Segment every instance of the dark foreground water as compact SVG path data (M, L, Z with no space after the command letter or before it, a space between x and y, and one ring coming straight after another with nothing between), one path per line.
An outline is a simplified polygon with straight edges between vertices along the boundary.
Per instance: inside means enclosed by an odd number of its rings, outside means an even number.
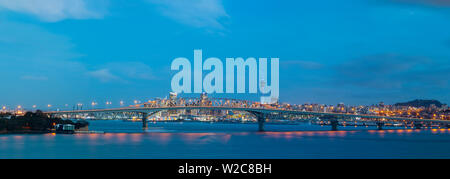
M88 134L66 135L51 134L39 135L0 135L0 158L159 158L230 158L234 159L245 158L363 158L450 158L450 129L427 129L423 130L403 129L390 129L379 131L369 127L339 127L343 131L329 132L329 126L313 126L308 124L290 125L267 125L266 129L273 132L256 133L257 125L249 124L199 123L195 122L173 123L150 123L150 128L142 134L141 123L115 121L91 121L90 129L108 132L104 134Z

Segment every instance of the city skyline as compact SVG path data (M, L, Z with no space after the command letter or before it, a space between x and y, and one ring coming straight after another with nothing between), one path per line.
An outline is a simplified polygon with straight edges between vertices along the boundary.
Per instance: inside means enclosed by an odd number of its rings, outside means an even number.
M203 49L205 56L224 59L228 57L280 57L280 102L299 104L309 103L328 104L371 105L383 101L387 104L410 101L416 99L435 99L448 104L450 100L449 90L450 68L450 4L442 1L431 1L417 0L408 2L399 0L371 1L331 1L303 2L281 1L247 1L239 3L215 0L175 1L143 0L134 2L101 0L97 1L74 0L57 2L53 0L38 1L0 1L0 63L4 69L0 72L3 84L0 90L1 105L44 106L49 104L56 105L113 101L114 105L122 101L147 100L154 97L166 97L170 89L170 80L174 73L170 69L170 62L177 57L193 57L192 50ZM234 97L256 99L260 96L244 95L234 95ZM36 3L30 7L26 3Z

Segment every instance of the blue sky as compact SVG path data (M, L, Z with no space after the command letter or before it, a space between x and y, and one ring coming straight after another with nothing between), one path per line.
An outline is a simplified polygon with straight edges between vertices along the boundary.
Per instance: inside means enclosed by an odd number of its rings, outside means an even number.
M166 97L171 88L170 81L173 74L170 70L171 61L177 57L193 58L193 49L203 49L204 57L280 57L280 101L294 103L308 103L335 104L341 102L348 104L373 104L382 101L390 103L415 99L438 99L445 103L450 103L450 0L329 0L307 1L277 0L135 0L0 0L0 76L2 83L0 90L0 105L16 106L20 104L29 107L35 104L41 107L50 104L57 106L69 104L112 101L115 105L122 99L129 105L134 99L145 100L155 97Z

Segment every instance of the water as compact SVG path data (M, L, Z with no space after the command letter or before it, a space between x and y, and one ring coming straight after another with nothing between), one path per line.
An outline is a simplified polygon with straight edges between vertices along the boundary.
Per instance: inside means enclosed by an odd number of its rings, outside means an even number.
M402 129L377 131L374 127L340 127L341 131L327 131L331 126L312 126L307 124L293 125L276 125L270 124L266 125L266 129L272 132L257 133L257 124L200 123L196 122L172 123L149 123L150 128L142 134L141 123L117 121L91 121L90 129L108 132L104 134L88 134L66 135L51 134L39 135L0 135L0 158L156 158L160 159L171 158L230 158L234 159L245 158L345 158L450 158L450 129L432 129L424 130Z

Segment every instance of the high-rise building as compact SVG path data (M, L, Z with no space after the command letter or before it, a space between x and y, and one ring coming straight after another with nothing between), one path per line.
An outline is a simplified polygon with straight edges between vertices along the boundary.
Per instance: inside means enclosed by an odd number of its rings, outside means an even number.
M176 100L177 98L177 93L175 92L170 92L169 95L169 99L172 100Z
M170 92L169 94L169 98L168 105L171 106L177 106L177 93L173 92ZM170 117L174 118L178 116L179 115L177 110L169 110L168 113Z
M201 97L200 95L201 100L207 100L208 98L207 94L208 93L205 92L201 93Z

